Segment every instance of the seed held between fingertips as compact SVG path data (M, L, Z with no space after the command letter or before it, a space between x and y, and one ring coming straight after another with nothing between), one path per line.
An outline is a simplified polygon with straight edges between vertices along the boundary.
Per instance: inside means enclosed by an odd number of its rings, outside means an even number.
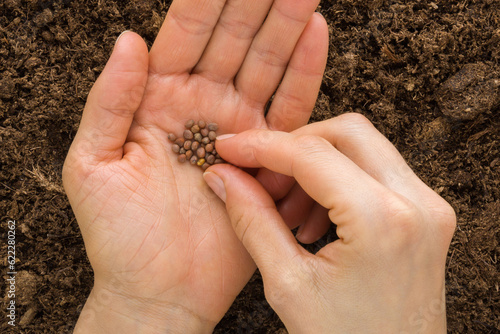
M210 168L210 164L209 163L205 163L201 166L202 170L204 170L208 169L209 166Z
M223 163L225 162L223 160L219 158L220 159L215 159L214 164L218 164Z
M214 163L216 159L214 155L210 154L211 155L207 155L206 159L207 163L211 164L215 164Z

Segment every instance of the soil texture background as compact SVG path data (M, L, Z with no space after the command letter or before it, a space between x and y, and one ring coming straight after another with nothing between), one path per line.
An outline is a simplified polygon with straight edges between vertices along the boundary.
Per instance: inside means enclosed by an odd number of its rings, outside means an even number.
M449 251L446 271L448 328L450 333L500 333L500 108L500 2L496 0L427 0L323 0L319 9L329 22L330 36L329 60L312 120L317 121L348 112L362 112L397 147L419 177L450 203L457 212L458 226ZM77 224L62 187L61 171L65 156L77 129L87 94L102 70L119 34L127 28L139 33L151 46L169 7L169 0L82 0L1 0L0 5L0 174L1 264L3 278L0 284L2 303L0 333L70 333L93 285L93 276ZM265 301L261 279L257 272L216 329L215 333L286 333L283 324ZM8 218L17 220L17 328L11 329L6 320L7 224ZM312 246L314 251L333 238L333 232Z

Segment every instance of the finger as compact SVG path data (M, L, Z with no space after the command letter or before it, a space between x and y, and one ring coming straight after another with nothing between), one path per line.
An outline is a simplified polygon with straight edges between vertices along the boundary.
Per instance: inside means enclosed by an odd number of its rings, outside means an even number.
M360 114L353 113L342 115L329 120L308 125L294 132L298 135L315 134L328 140L341 152L372 177L390 189L414 200L420 199L422 195L428 196L430 190L415 174L392 143L375 128L370 121Z
M224 136L218 137L216 144L217 152L227 161L238 166L247 167L264 167L276 172L294 177L308 195L324 207L332 210L332 214L340 214L345 210L369 214L370 210L375 212L376 206L381 199L373 198L373 194L383 192L382 186L324 139L316 136L298 136L289 133L259 129L246 131L232 137ZM372 219L367 216L365 220Z
M295 184L287 196L278 202L277 206L279 213L290 229L293 229L305 223L307 220L315 203L313 199L306 193L299 184L295 183Z
M226 202L227 211L236 234L252 257L264 276L267 276L278 268L285 266L303 250L298 244L293 235L281 218L275 207L274 202L262 186L254 178L233 166L222 164L212 166L204 174L204 179L219 197Z
M128 134L134 115L142 100L148 75L148 51L145 43L140 36L131 32L124 32L117 41L112 54L102 73L97 80L90 93L83 113L81 123L74 144L84 148L84 154L94 157L99 160L108 159L118 159L122 157L122 150Z
M254 37L261 26L272 4L272 0L249 1L243 0L229 0L226 4L209 43L202 57L196 66L193 72L207 77L212 80L223 83L233 80L241 65L246 55Z
M150 52L150 65L152 73L167 74L189 73L199 60L209 41L226 1L224 0L175 0L170 7L164 22Z
M314 107L322 80L326 64L328 53L328 27L326 22L322 15L318 13L314 13L298 42L286 71L283 79L275 95L269 111L266 118L269 128L282 131L291 131L306 124Z
M273 172L265 168L260 168L257 173L255 177L263 186L270 195L275 201L282 199L292 188L296 182L295 182L294 178L288 176Z
M321 14L314 13L298 42L283 80L278 89L272 103L266 119L269 128L284 131L291 131L307 123L314 106L322 79L328 53L328 28L325 20ZM288 179L264 168L259 170L257 178L275 200L282 198L291 188L294 182L292 178Z
M253 107L263 107L267 102L276 89L283 76L284 72L299 38L319 2L318 0L305 0L295 1L292 6L288 0L275 0L273 5L261 29L254 39L235 81L235 86L241 93L244 100Z
M310 244L315 242L325 235L332 224L328 215L328 210L317 203L315 203L311 210L309 215L305 223L301 226L297 232L296 237L299 241L305 244Z

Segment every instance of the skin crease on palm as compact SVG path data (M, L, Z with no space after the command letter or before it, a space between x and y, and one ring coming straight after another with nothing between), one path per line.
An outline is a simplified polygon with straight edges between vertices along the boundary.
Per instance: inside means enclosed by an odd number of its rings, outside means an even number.
M210 332L222 317L255 270L255 264L233 231L223 204L204 182L200 168L179 164L167 141L167 132L180 135L186 120L193 119L219 123L218 133L236 133L253 128L291 131L306 123L316 99L326 62L328 45L328 29L324 18L315 12L318 0L289 1L285 0L251 2L240 0L175 0L171 6L164 23L149 54L143 39L129 31L120 37L104 70L89 94L79 129L67 157L63 172L63 182L80 227L95 277L93 289L75 329L75 333L117 332L121 329L156 333L167 328L172 332ZM273 93L273 101L266 117L264 110Z

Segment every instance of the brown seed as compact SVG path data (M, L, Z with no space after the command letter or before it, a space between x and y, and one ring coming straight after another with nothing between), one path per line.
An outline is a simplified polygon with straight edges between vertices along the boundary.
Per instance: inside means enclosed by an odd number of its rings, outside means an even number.
M174 143L175 144L179 146L180 147L182 147L184 145L185 139L183 138L177 138Z
M205 128L206 124L206 122L202 120L200 120L199 122L198 120L198 125L200 129L201 129Z
M203 159L199 159L196 164L199 166L201 166L205 163L205 159L201 158Z
M194 134L194 140L198 142L202 142L201 141L203 137L201 133L198 133ZM200 131L206 130L204 129Z
M172 151L176 153L179 153L180 149L179 145L175 144L173 144L172 147Z
M182 154L178 156L178 160L181 164L182 163L186 162L186 155L184 154Z
M186 140L184 143L183 147L185 148L183 149L189 150L191 146L192 142L190 140Z
M216 135L215 131L210 131L208 135L208 138L211 140L215 140L217 136Z
M202 147L201 147L197 149L196 153L199 159L200 158L204 158L206 152L204 148Z
M181 149L180 147L179 154L185 154L186 152L186 148L185 150L183 146Z
M210 143L210 139L208 137L204 137L201 142L204 144L205 144L205 145Z
M224 162L224 160L220 159L216 159L214 163L215 164L225 163Z
M210 168L210 164L209 163L205 163L200 167L204 170L208 169L209 166Z
M185 154L186 154L186 158L189 159L193 156L193 151L191 150L187 150Z
M176 140L176 137L173 133L169 133L168 135L168 139L173 142Z
M198 160L198 159L194 154L190 159L190 163L193 165L197 164Z
M206 161L210 164L214 164L214 163L216 159L214 155L210 154L208 156L207 154Z
M211 143L210 143L205 146L205 150L208 152L212 152L214 149L214 145Z
M196 141L192 142L191 146L191 150L195 151L200 147L200 143Z
M202 129L201 128L200 132L203 137L207 137L209 132L210 131L206 128Z
M209 123L207 126L208 130L213 131L217 131L218 129L218 125L215 123Z
M218 155L218 154L215 148L214 149L212 152L212 153L214 156Z
M185 130L183 134L183 136L184 138L189 140L192 139L193 139L193 133L189 130Z
M197 125L193 125L191 128L191 130L193 134L195 133L199 133L200 131L200 127Z
M191 119L189 120L185 123L185 127L188 129L192 127L194 124L195 123L194 120Z

